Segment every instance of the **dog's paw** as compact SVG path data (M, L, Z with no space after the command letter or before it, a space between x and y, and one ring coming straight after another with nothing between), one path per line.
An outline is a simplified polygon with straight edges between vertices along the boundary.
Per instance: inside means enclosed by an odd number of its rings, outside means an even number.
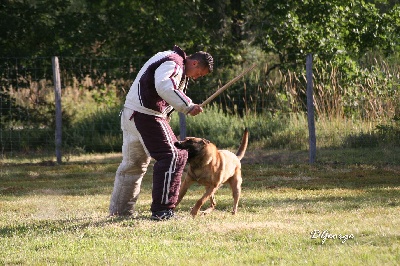
M200 211L200 213L199 214L203 216L204 216L208 214L208 212L204 211Z
M193 208L192 208L190 212L190 213L194 219L196 216L197 216L199 211Z
M206 215L211 213L215 208L214 207L210 207L205 210L200 212L204 215Z

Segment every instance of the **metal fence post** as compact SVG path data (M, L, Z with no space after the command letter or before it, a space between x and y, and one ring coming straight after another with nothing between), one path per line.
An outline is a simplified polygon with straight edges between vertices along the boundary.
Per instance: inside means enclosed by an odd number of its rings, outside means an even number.
M179 113L179 123L180 133L179 138L180 140L184 140L186 137L186 118L185 114L184 114L180 112Z
M55 144L57 163L60 164L62 163L61 147L62 143L62 122L61 95L61 83L58 57L54 56L53 58L52 56L53 75L55 94L55 118L56 122L55 137Z
M316 157L316 139L315 126L314 111L313 88L313 80L312 63L313 57L312 59L312 54L308 54L306 58L306 68L307 90L307 113L308 117L309 139L309 160L310 164L314 164Z

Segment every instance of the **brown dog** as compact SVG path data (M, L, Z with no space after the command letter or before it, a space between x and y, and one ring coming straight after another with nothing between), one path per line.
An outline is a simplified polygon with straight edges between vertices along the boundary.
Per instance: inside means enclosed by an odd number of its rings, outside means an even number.
M228 182L231 187L234 201L232 214L236 214L241 191L241 185L242 181L241 172L241 165L240 161L243 157L247 148L249 132L245 129L240 146L236 155L229 151L225 150L218 150L216 146L208 140L200 138L189 137L182 141L174 142L177 148L188 150L188 158L189 168L186 177L181 186L177 203L178 205L186 193L188 189L194 182L198 182L206 187L206 192L196 203L190 212L194 218L198 213L205 202L210 199L211 204L209 208L202 213L206 214L212 212L216 205L214 194L221 185Z

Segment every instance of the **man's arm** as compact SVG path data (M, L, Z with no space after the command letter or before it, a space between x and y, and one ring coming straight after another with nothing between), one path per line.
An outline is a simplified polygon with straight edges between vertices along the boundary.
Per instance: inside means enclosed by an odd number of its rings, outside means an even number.
M159 95L175 109L180 112L187 114L193 112L194 116L200 112L198 108L192 102L192 101L183 91L179 90L179 85L182 75L183 71L179 65L172 61L166 61L158 67L155 73L155 87Z

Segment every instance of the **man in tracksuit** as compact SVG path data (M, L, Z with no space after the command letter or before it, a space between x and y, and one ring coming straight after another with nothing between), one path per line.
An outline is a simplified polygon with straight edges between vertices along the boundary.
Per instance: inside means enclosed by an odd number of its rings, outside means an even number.
M127 95L123 111L121 115L121 127L123 132L122 161L116 173L109 209L110 215L131 215L134 211L134 207L139 196L142 179L152 158L156 160L153 170L152 204L151 203L152 219L163 220L173 217L175 205L178 197L182 173L187 160L187 151L178 149L174 145L177 139L169 124L169 115L174 109L180 112L194 116L203 111L199 105L192 103L191 99L185 95L186 88L189 78L196 79L213 71L213 59L211 55L205 52L198 52L188 56L179 47L175 46L172 51L159 52L148 60L140 70Z

